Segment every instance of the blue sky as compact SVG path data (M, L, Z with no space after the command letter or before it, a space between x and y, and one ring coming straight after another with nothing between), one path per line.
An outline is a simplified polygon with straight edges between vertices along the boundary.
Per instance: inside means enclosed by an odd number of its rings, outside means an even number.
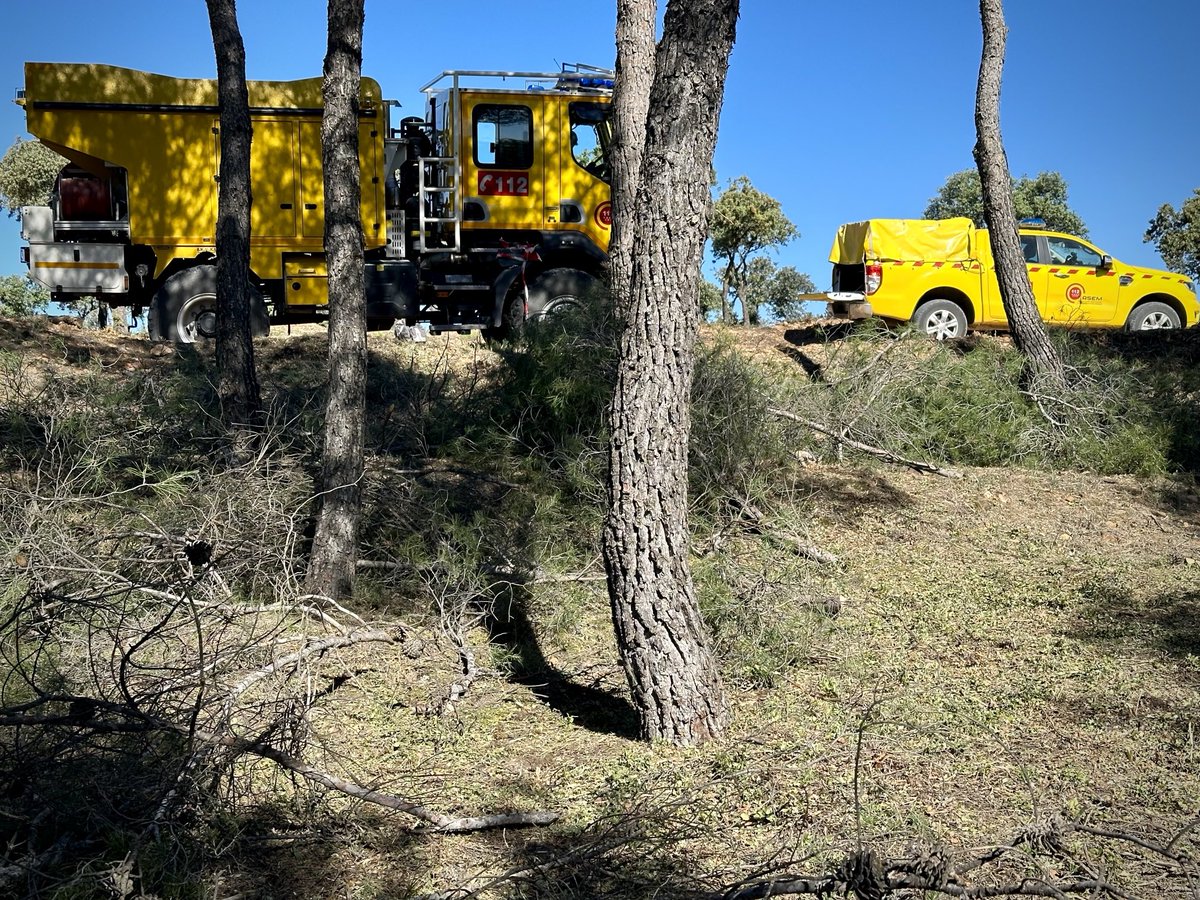
M802 235L777 258L810 274L820 289L829 287L827 252L838 224L871 217L917 217L949 173L972 166L974 90L981 42L977 3L972 0L927 0L905 3L859 0L852 5L783 0L744 0L726 92L715 164L721 184L741 174L780 200ZM1094 242L1126 263L1160 266L1159 257L1141 236L1160 203L1180 205L1200 183L1200 122L1194 112L1196 36L1200 31L1200 5L1191 0L1008 1L1009 42L1002 100L1002 126L1011 170L1017 175L1057 169L1069 183L1071 204L1084 218ZM554 70L564 60L611 66L615 12L612 0L449 0L421 3L367 1L364 68L409 115L420 112L418 87L444 69ZM0 79L13 92L22 85L24 60L109 63L184 77L213 77L215 68L204 0L127 0L106 6L80 0L4 1L4 19L13 38L0 63ZM324 51L325 7L321 0L240 0L239 11L251 78L290 79L320 74ZM0 273L20 271L18 225L6 220L0 223ZM25 134L21 109L10 103L0 105L0 142Z

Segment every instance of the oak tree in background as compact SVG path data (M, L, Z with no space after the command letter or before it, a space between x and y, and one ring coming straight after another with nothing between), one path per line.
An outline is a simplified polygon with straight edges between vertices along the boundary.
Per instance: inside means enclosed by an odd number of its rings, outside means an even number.
M707 631L701 618L689 564L688 483L689 406L698 318L696 314L701 262L710 206L709 179L728 62L735 34L739 0L669 0L656 52L635 200L623 197L624 227L632 233L627 278L621 264L614 268L613 295L621 329L617 382L609 416L611 433L608 504L603 543L611 606L621 659L644 737L688 746L720 734L728 721L728 706ZM635 41L618 47L620 72L650 52L652 37L642 26ZM637 100L629 90L619 92L615 103L632 104ZM616 184L617 193L634 189L627 177ZM616 117L634 117L629 106L616 109ZM654 5L632 4L642 14Z
M799 235L796 228L783 212L779 201L755 188L746 176L740 176L729 183L713 205L710 225L713 255L722 264L722 321L727 324L731 321L729 298L730 292L738 293L737 287L747 276L750 255L784 245ZM748 325L757 322L757 310L751 311L743 305L743 323Z
M325 213L324 245L327 259L330 318L328 348L329 378L322 451L321 485L316 526L305 587L310 593L336 598L350 594L358 553L358 535L361 518L364 462L365 395L367 359L360 170L358 151L358 96L361 79L364 0L328 0L328 44L324 67L322 137Z
M999 102L1007 32L1001 0L980 0L983 45L977 90L975 118L977 137L974 154L980 177L985 217L1003 306L1014 342L1025 358L1023 379L1027 387L1041 392L1062 393L1066 385L1065 371L1059 354L1049 339L1037 308L1020 242L1012 191L1012 182L1002 141L999 117Z
M0 276L0 315L17 316L30 315L44 310L50 301L49 290L42 285L34 282L26 275L12 274Z
M1069 207L1067 182L1060 173L1052 171L1040 172L1036 177L1023 176L1011 182L1014 211L1018 220L1031 217L1042 218L1049 229L1083 237L1087 237L1087 229L1081 216ZM978 169L969 169L952 174L929 202L923 213L924 218L935 219L958 217L968 217L979 227L984 227L985 223L982 188Z
M1189 275L1193 280L1200 280L1200 188L1196 188L1192 196L1184 202L1178 211L1169 204L1163 204L1149 224L1143 240L1153 243L1165 264L1170 270Z
M49 203L57 175L67 160L38 141L30 141L18 137L0 160L0 201L10 217L18 215L20 207L28 205L45 205Z
M224 418L230 422L245 422L261 410L261 397L256 372L251 327L252 304L259 302L250 275L250 212L251 208L250 157L252 134L245 71L245 51L237 19L235 0L206 0L216 59L220 132L220 165L216 232L217 270L217 327L216 350L218 373L218 393Z
M698 311L701 322L707 321L709 315L720 312L722 308L722 293L720 288L705 277L701 276L698 288Z
M769 257L759 256L750 259L746 269L734 286L735 293L742 306L746 324L757 325L760 321L760 310L764 305L769 309L773 318L784 321L802 318L807 314L803 301L796 299L800 295L817 291L811 277L791 266L778 267Z

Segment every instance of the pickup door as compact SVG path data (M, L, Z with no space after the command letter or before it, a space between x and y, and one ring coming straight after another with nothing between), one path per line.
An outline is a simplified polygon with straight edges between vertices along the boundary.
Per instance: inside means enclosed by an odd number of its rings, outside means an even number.
M1093 247L1073 238L1055 235L1046 235L1046 243L1049 255L1047 302L1041 310L1044 319L1048 322L1079 325L1097 325L1112 324L1116 315L1119 281L1111 267L1102 267L1103 254Z
M1042 248L1036 235L1022 234L1020 238L1022 251L1027 265L1027 270L1033 293L1040 315L1045 319L1048 299L1048 267L1041 264L1042 256ZM985 314L980 320L980 324L993 324L1003 326L1007 323L993 262L989 262L990 268L984 280L984 287L987 299L987 309ZM991 259L989 246L987 259Z

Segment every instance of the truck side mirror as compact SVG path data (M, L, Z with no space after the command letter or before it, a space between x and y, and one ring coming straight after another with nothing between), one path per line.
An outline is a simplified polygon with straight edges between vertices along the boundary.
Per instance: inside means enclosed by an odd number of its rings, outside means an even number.
M1112 257L1106 254L1102 254L1100 263L1098 268L1111 268L1113 264L1113 260Z

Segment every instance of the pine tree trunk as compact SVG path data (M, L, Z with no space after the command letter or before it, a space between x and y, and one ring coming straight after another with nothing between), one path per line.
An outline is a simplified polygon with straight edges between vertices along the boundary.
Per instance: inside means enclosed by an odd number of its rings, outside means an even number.
M216 238L217 264L217 337L218 393L227 422L244 422L260 410L261 401L255 366L251 327L252 290L249 257L251 193L250 176L250 153L252 134L245 74L245 51L236 16L235 0L207 0L217 66L221 151Z
M634 236L629 282L613 284L622 330L617 388L610 411L611 432L609 502L603 542L611 605L620 653L644 737L688 746L718 735L727 723L728 707L706 629L700 615L689 565L688 488L688 448L699 270L710 210L710 169L729 55L734 38L739 0L670 0L657 53L648 114L641 177L632 219Z
M319 511L306 584L308 592L336 598L350 594L357 557L357 541L361 515L364 460L365 396L367 351L358 147L358 97L361 75L364 0L330 0L328 7L328 49L324 66L322 138L325 210L325 247L328 266L330 309L329 332L329 383L322 455L322 485Z
M613 180L613 227L609 248L610 283L628 284L633 236L633 208L639 181L650 91L654 78L655 36L657 0L617 0L616 75L613 104L613 144L611 149Z
M1003 305L1014 342L1026 359L1024 381L1027 385L1036 383L1040 390L1061 393L1065 386L1065 372L1060 358L1049 338L1038 311L1021 247L1012 195L1012 181L1001 137L999 107L1006 37L1002 0L980 0L983 46L979 74L975 114L977 137L974 154L981 181L985 216Z

